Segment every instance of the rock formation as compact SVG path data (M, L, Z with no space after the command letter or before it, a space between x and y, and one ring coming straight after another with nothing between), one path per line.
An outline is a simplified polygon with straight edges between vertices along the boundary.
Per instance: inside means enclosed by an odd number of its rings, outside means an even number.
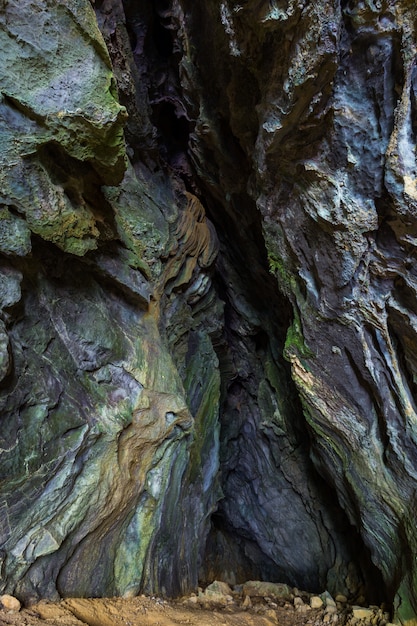
M1 93L0 106L0 406L0 593L15 595L24 602L63 596L133 595L144 592L175 596L216 578L232 583L256 577L309 589L393 602L397 620L411 623L417 614L417 406L417 271L417 176L415 154L417 119L417 10L412 0L268 0L94 0L4 0L0 4Z

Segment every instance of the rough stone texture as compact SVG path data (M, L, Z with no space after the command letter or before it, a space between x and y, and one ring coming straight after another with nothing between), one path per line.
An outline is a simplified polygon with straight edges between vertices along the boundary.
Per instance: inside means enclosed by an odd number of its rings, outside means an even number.
M293 592L288 585L281 583L274 583L258 581L247 581L243 586L243 594L250 597L269 597L273 599L280 599L288 601L291 601Z
M14 612L18 612L21 608L21 604L18 599L12 596L5 594L1 596L0 597L0 603L2 606L3 610Z
M353 606L339 607L330 613L327 607L312 608L309 604L310 594L293 589L296 594L290 602L277 598L274 602L270 596L253 598L253 602L238 589L230 589L226 583L215 581L204 592L200 589L198 595L194 594L171 601L159 597L142 595L131 598L70 598L55 602L43 600L27 608L22 608L19 613L0 609L0 619L2 626L38 626L48 624L55 626L120 626L139 623L144 626L174 626L178 624L187 624L199 626L212 626L216 624L224 626L242 626L248 624L255 626L278 625L285 626L298 626L336 624L340 626L389 626L389 614L377 606L368 608Z
M412 623L417 612L416 453L416 280L414 264L416 237L416 10L413 1L261 1L123 0L12 1L0 3L1 86L0 111L0 590L27 602L43 597L125 595L147 592L174 595L197 589L198 582L219 579L232 584L259 578L349 597L393 600L398 620Z
M61 595L121 595L156 589L174 594L197 584L199 550L203 548L209 517L217 501L219 375L206 324L194 320L193 308L205 309L204 298L210 291L210 268L216 256L217 240L196 197L183 191L160 170L154 175L145 165L128 166L122 132L126 114L117 101L110 59L89 2L53 3L41 2L7 3L0 13L4 80L1 118L2 158L1 285L0 359L1 393L1 586L25 601ZM178 288L185 295L177 298L169 316L185 350L171 351L165 302ZM187 317L182 327L177 327L176 315Z

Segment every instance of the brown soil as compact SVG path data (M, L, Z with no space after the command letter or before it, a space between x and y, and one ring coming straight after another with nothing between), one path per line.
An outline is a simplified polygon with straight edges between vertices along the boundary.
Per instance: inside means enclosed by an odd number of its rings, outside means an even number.
M196 605L191 607L192 600L169 601L141 596L129 599L116 598L112 599L69 599L56 603L45 601L17 612L0 611L0 625L17 626L173 626L181 625L198 626L278 626L303 626L307 624L316 625L322 624L322 610L311 610L301 613L291 606L271 608L269 604L264 602L245 610L238 606L221 607L208 609Z

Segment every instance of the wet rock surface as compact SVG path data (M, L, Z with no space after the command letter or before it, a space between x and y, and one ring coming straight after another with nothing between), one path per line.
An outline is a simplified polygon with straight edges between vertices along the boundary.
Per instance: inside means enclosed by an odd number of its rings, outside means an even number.
M385 610L360 607L366 602L394 604L395 618L411 624L417 612L415 486L417 468L415 223L416 203L416 8L412 1L290 2L155 0L80 0L68 2L5 2L0 11L1 77L0 128L0 592L26 603L62 597L184 595L217 578L229 585L233 593L211 590L235 602L233 587L251 579L282 581L268 596L273 612L287 586L313 590L315 596L289 598L292 614L328 622L385 624ZM239 601L250 609L257 591L248 587ZM347 618L340 597L355 606Z

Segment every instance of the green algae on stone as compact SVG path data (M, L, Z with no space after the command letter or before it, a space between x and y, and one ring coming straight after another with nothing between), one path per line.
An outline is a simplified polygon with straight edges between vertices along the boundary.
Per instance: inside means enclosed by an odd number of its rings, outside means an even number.
M129 164L123 180L117 187L104 187L103 192L105 197L111 204L114 211L117 231L121 240L134 255L136 266L148 277L157 277L160 270L159 256L165 251L169 238L169 221L174 221L176 214L175 202L169 189L165 190L163 183L157 188L149 173L147 178L139 172L135 172L133 165Z
M36 581L46 565L46 556L60 565L59 581L50 583L47 594L55 598L57 584L62 594L123 594L133 587L139 590L154 540L166 504L167 490L173 491L171 507L177 504L177 493L188 462L188 437L192 423L176 368L161 338L155 321L140 309L122 303L106 292L89 276L75 263L61 269L60 280L41 273L37 262L32 271L37 272L36 291L30 295L30 315L15 326L13 333L13 348L19 373L13 397L0 396L4 416L13 413L15 403L24 403L20 410L19 437L14 446L16 423L10 420L8 429L3 423L2 437L10 444L1 459L2 474L7 480L2 493L5 514L10 521L4 546L10 556L5 572L6 580L15 580L16 593L28 599L35 593ZM16 514L13 498L22 498L22 490L29 495L25 499L28 515ZM169 554L175 549L176 537L172 535L165 548ZM5 304L16 300L17 295L4 296ZM70 536L76 542L68 552ZM99 533L100 541L89 541ZM140 545L134 538L140 535Z
M66 7L63 3L45 3L29 0L25 3L10 1L0 16L0 45L2 50L0 120L0 165L1 201L26 218L26 229L18 217L0 222L0 245L12 254L28 254L29 248L28 229L72 254L81 255L97 246L98 231L94 212L82 196L82 187L78 198L69 195L66 188L56 180L54 166L46 167L38 158L38 150L47 144L60 147L57 155L61 162L56 164L65 170L70 159L86 164L84 175L88 178L90 170L108 184L119 183L125 168L125 151L123 135L125 112L113 95L114 81L104 43L97 27L93 10L88 0L79 0ZM14 245L10 243L13 233L17 236Z
M294 353L303 358L306 359L313 357L313 354L306 344L302 330L301 321L300 317L296 310L294 312L294 318L292 323L288 328L285 342L284 353L285 358L290 361Z
M104 51L105 47L97 27L89 32L87 38L84 29L84 23L95 22L94 13L89 2L85 0L73 3L73 13L58 4L50 4L46 9L43 3L34 0L23 5L19 2L8 2L5 12L0 17L1 22L0 39L4 61L2 65L2 93L17 110L43 126L38 133L39 141L53 140L63 146L74 158L96 160L99 168L107 165L114 171L107 173L113 177L118 168L119 177L124 168L124 149L122 131L124 111L110 92L113 79L109 65L90 43L95 40ZM118 134L117 141L108 142L114 129ZM89 17L83 22L74 18L83 16L87 12ZM117 164L121 160L122 170ZM39 37L34 38L39 29Z
M6 255L24 256L30 253L31 249L31 232L26 222L22 217L13 214L6 208L0 209L0 252Z
M20 212L25 215L27 224L32 231L66 251L81 256L88 250L97 246L98 231L95 218L81 198L78 202L70 198L63 187L58 184L51 184L50 174L39 164L35 161L25 161L21 167L17 166L9 172L4 183L4 189L3 193L7 193L9 201L19 207Z
M383 575L387 590L397 594L397 617L414 620L416 532L412 497L415 489L414 337L414 217L412 205L414 160L407 172L393 166L400 146L414 153L413 5L410 0L378 6L367 1L364 11L318 1L303 9L292 0L285 10L247 3L222 20L215 3L174 2L169 31L174 53L162 60L154 35L159 20L141 3L123 3L131 22L125 27L122 6L96 2L121 81L126 81L138 132L130 149L135 161L124 177L123 110L118 104L109 58L88 0L10 0L1 15L0 176L0 250L23 275L21 304L17 273L0 292L4 312L0 352L7 366L1 389L1 547L5 552L1 584L27 598L70 594L179 593L194 586L211 515L220 498L218 414L223 410L225 497L214 523L231 525L253 568L258 544L262 568L321 584L330 578L348 586L341 561L356 561L364 543ZM190 219L182 231L177 217L184 209L184 187L192 189L209 208L221 240L220 256L208 225ZM171 128L165 129L156 111L173 103L181 109L181 154L171 154ZM344 511L362 535L349 546L335 529ZM266 275L263 235L280 292ZM240 560L223 540L227 573ZM193 172L183 172L178 163L191 157ZM283 350L291 365L293 381L281 360ZM126 59L130 32L136 50ZM30 252L30 233L34 232L32 258L19 259ZM331 488L320 482L309 457ZM404 322L407 326L407 350L403 358ZM407 225L394 214L407 215Z

